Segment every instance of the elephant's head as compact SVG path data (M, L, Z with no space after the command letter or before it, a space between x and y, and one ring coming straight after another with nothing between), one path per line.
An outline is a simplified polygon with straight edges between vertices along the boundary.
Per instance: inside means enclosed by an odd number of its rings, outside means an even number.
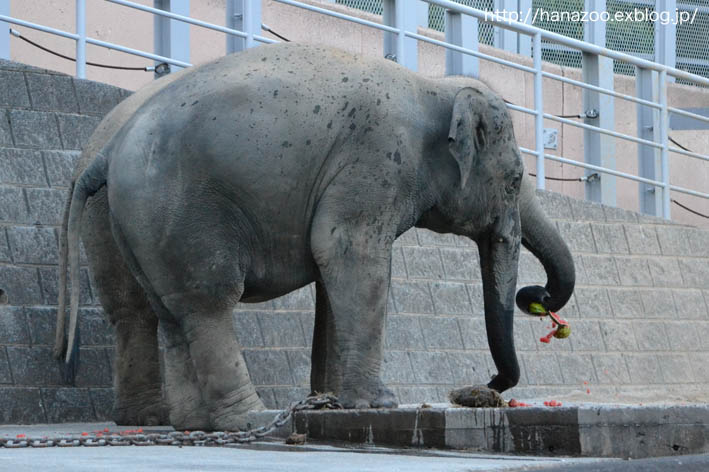
M520 243L524 244L544 265L548 279L546 287L524 287L517 298L525 312L532 301L539 301L552 310L559 310L568 300L574 288L574 266L570 253L554 227L540 209L531 180L524 177L524 167L515 138L512 122L503 99L488 90L465 87L456 94L451 115L446 156L439 156L439 162L448 160L442 171L445 189L439 190L436 206L426 215L421 225L438 232L450 232L467 236L475 241L479 248L488 342L498 373L487 386L501 392L517 384L520 373L513 340L513 319Z

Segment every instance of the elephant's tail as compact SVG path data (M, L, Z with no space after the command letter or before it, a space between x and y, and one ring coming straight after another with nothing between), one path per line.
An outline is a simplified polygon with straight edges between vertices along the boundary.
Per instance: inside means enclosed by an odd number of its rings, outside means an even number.
M57 359L64 357L67 364L71 362L75 346L80 288L80 263L79 259L80 249L80 226L85 205L87 200L106 184L108 169L108 160L103 154L97 153L96 157L92 162L78 177L70 189L64 213L60 238L60 251L57 324L54 351L54 355ZM70 269L69 281L71 279L70 312L69 330L65 335L65 320L67 285L67 265Z
M53 355L56 359L60 359L64 357L66 346L65 323L66 316L65 312L67 280L67 236L69 215L74 187L74 183L72 180L69 190L64 209L59 240L59 273L58 296L58 306L54 348Z

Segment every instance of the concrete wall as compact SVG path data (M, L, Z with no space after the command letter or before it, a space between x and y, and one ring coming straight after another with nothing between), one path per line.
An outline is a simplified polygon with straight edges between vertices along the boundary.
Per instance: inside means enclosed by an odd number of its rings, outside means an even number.
M57 230L75 160L81 147L105 113L118 103L128 92L112 87L14 63L0 62L0 288L7 295L9 304L0 306L0 423L35 423L65 421L85 421L106 418L112 407L111 361L114 339L91 288L87 270L82 268L81 365L74 385L66 385L61 364L52 360L51 353L56 315L57 277Z
M382 33L356 24L316 14L269 0L263 0L263 22L291 40L327 44L369 56L381 56ZM152 50L152 15L105 2L87 2L88 35L138 49ZM511 102L533 108L533 75L481 60L481 76ZM74 0L49 0L45 2L31 2L11 0L11 14L23 19L74 32ZM544 79L544 95L545 111L560 115L582 113L581 89L549 79ZM709 177L709 164L673 153L670 167L672 184L707 193L706 183ZM191 27L192 63L199 64L224 54L226 44L222 34L197 27ZM67 73L73 74L74 64L40 51L13 37L11 47L13 60ZM548 153L583 162L583 134L581 129L547 120L545 127L559 129L559 148ZM87 78L134 90L152 80L152 73L116 71L87 67ZM709 90L673 84L669 91L669 105L677 107L709 107ZM420 43L419 71L431 76L443 76L445 55L441 47ZM149 65L151 61L89 45L87 51L88 60L102 63L128 65ZM217 24L224 24L224 0L199 0L191 3L193 17ZM616 131L636 136L636 109L631 102L616 100ZM637 175L637 146L629 141L616 140L617 169ZM709 134L705 131L671 131L671 136L687 148L703 154L709 148ZM534 121L530 116L513 111L517 137L521 146L534 149ZM618 207L638 210L638 185L631 180L617 179ZM23 33L67 55L74 56L74 42L18 27ZM583 175L583 168L547 161L546 174L552 177L576 178ZM547 182L547 189L584 199L584 182ZM709 228L709 221L672 205L673 221ZM674 198L700 212L709 215L709 200L673 193ZM379 22L380 17L319 0L305 0L306 3L316 4ZM635 95L634 77L615 76L615 90L630 95ZM580 70L547 64L545 70L580 81ZM481 45L482 52L531 65L531 60ZM425 29L425 34L443 40L443 35L435 31ZM528 170L536 168L532 156L526 156ZM152 5L152 0L139 0L142 4Z
M573 299L561 314L571 320L572 338L543 345L537 340L547 332L547 324L518 313L515 322L515 337L522 369L521 384L508 394L520 398L574 394L590 399L611 400L617 397L705 399L709 380L709 232L643 217L628 211L587 203L550 192L539 192L547 214L556 220L576 259L579 285ZM67 187L78 150L104 114L128 93L121 89L12 63L0 62L0 286L9 302L0 306L0 423L29 423L102 420L109 417L112 403L111 368L114 341L112 329L104 319L86 269L82 269L80 330L81 360L74 384L66 382L61 364L50 357L56 316L57 233ZM395 243L383 379L404 403L443 400L451 387L486 382L495 371L485 337L477 248L461 237L437 235L425 230L410 230ZM309 393L309 349L312 337L314 296L312 285L279 299L256 305L240 305L234 315L235 326L253 380L268 407L281 407ZM526 250L521 257L519 285L545 282L540 264Z

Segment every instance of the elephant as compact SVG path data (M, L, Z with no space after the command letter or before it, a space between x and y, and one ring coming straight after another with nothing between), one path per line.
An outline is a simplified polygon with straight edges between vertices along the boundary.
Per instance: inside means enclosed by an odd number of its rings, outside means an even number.
M524 312L533 300L557 311L568 301L574 289L574 264L567 246L541 209L531 181L526 178L509 113L502 98L483 83L470 77L425 78L389 60L373 59L322 46L287 43L250 49L163 77L126 99L103 119L83 151L69 192L60 239L60 288L55 355L70 362L75 345L80 243L82 239L101 304L116 329L116 422L152 425L167 416L174 428L234 430L245 425L246 412L265 408L251 381L235 333L231 311L238 302L257 303L275 298L315 282L316 300L310 378L313 392L334 392L346 408L395 408L395 395L381 380L383 337L391 269L392 243L412 226L467 237L476 242L480 256L486 328L490 350L498 372L486 386L500 393L517 385L520 373L512 335L519 247L526 246L544 265L548 284L521 289L516 300ZM159 374L158 336L164 345L164 385ZM65 329L67 294L69 299L69 327ZM160 403L163 386L166 408Z

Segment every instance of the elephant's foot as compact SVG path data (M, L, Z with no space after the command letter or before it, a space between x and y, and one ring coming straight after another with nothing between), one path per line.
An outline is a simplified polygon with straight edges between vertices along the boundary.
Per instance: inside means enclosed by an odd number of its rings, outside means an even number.
M248 412L265 410L265 406L254 389L252 384L250 384L234 392L226 398L218 401L211 415L211 419L212 429L217 430L235 431L246 430L260 425L251 425L248 416Z
M343 389L337 397L345 409L390 408L396 408L398 405L394 393L382 383L379 381L372 384L359 386L348 389Z
M449 394L450 403L466 407L479 408L493 408L506 406L506 403L499 393L495 390L483 385L478 385L474 386L467 386L452 390Z
M152 426L156 426L168 424L168 417L166 408L161 404L138 409L134 408L115 408L113 418L117 425Z
M181 404L171 404L169 416L170 424L177 430L211 430L211 422L209 412L199 398L194 400L186 401Z
M117 398L114 410L113 418L117 425L154 426L168 424L168 418L167 409L162 401L160 389L138 395L134 395L129 399Z

